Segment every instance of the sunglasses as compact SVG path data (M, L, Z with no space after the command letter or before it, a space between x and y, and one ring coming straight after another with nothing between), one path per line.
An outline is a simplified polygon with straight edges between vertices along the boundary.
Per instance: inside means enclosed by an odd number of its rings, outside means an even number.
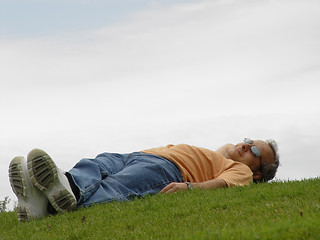
M261 160L261 153L257 146L253 145L252 145L250 149L251 149L251 151L255 156L260 157L260 162ZM244 138L243 142L247 144L253 144L253 140L252 140L249 138Z

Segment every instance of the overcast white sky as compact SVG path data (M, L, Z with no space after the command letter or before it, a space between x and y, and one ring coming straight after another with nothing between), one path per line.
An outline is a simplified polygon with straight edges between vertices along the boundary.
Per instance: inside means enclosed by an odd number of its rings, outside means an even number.
M320 150L318 146L320 137L320 1L314 0L169 0L82 1L66 0L0 0L0 110L0 201L6 196L16 199L10 188L7 171L10 160L17 155L26 156L32 148L42 148L50 154L61 168L68 170L83 157L92 157L104 151L125 153L164 145L183 143L214 149L224 144L241 142L244 137L259 139L273 138L278 141L282 164L276 177L281 180L311 178L320 176Z

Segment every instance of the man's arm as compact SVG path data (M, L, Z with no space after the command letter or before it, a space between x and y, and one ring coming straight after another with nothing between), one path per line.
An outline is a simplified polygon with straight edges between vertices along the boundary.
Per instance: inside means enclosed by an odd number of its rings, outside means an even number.
M213 179L204 182L196 183L192 183L192 185L194 188L213 189L224 187L227 187L227 185L225 181L221 179ZM188 185L186 183L176 182L172 182L161 190L161 193L171 193L179 191L188 189Z

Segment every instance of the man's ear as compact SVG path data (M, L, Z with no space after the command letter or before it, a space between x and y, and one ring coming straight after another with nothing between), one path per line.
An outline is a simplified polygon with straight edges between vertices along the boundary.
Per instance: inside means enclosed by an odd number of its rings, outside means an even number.
M254 180L258 180L262 178L262 173L259 171L258 171L253 174L253 178Z

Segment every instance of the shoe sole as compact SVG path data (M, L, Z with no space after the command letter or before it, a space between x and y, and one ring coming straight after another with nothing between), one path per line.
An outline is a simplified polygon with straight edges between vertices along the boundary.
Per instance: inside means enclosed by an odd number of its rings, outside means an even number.
M32 215L28 207L20 207L22 206L16 208L17 212L18 220L21 221L28 221L32 219Z
M21 161L23 160L23 157L16 157L10 162L9 169L9 180L12 188L17 197L24 199L21 201L27 201L27 184L26 179L23 173L23 169ZM24 206L19 206L15 209L17 210L18 220L21 221L27 221L31 219L32 219L32 215L28 207Z
M43 191L47 190L50 186L52 184L58 180L58 178L57 169L55 164L49 155L45 154L41 155L40 154L40 152L37 152L39 155L31 157L31 161L29 161L29 156L28 159L28 166L29 174L34 184L39 190Z
M53 206L58 212L63 212L71 210L76 207L76 201L70 192L66 189L57 190L53 190L55 185L59 183L58 173L57 166L48 154L41 150L35 149L29 153L28 158L28 169L30 177L34 185L46 195L50 202Z

